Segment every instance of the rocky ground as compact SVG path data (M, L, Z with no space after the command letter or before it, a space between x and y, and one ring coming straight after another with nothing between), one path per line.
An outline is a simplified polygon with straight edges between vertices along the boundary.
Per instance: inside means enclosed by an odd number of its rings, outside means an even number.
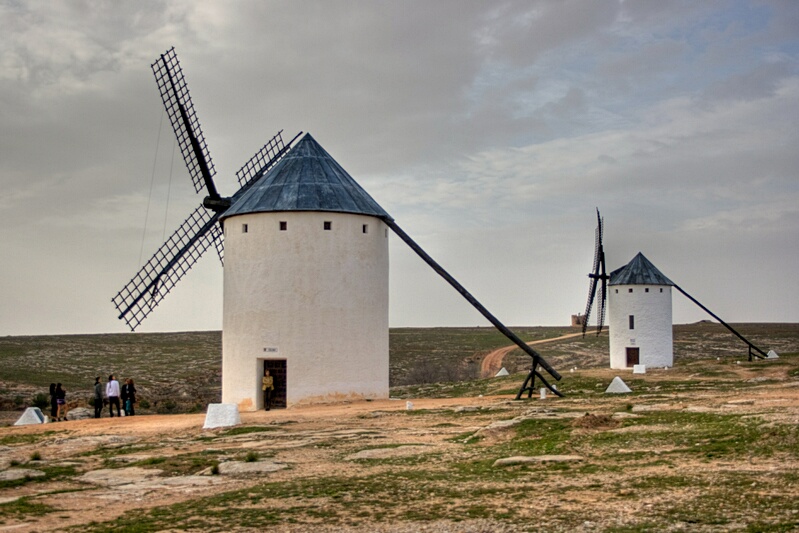
M242 414L241 426L203 431L204 414L154 415L0 428L0 531L261 531L499 531L791 531L799 528L799 357L789 356L774 362L715 360L695 361L642 375L621 374L634 392L626 396L602 393L618 371L603 369L568 371L560 385L567 397L512 401L523 375L465 383L447 399L420 398L351 403Z

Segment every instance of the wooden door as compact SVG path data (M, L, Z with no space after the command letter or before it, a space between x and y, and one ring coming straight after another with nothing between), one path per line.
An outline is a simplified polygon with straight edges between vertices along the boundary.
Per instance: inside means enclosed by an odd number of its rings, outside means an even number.
M286 393L287 373L286 360L264 360L264 370L268 369L273 377L274 390L272 400L272 408L286 408Z
M639 364L639 348L628 347L626 350L626 366L629 367Z

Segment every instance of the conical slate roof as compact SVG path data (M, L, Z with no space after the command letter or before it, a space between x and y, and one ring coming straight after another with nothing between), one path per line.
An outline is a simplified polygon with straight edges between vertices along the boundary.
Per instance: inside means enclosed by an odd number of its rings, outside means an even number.
M672 286L675 284L659 271L640 251L627 265L612 272L611 271L609 285L665 285Z
M362 214L391 220L390 216L315 140L310 134L306 134L281 160L251 187L240 195L234 196L232 206L223 214L222 218L249 213L291 211L320 211Z

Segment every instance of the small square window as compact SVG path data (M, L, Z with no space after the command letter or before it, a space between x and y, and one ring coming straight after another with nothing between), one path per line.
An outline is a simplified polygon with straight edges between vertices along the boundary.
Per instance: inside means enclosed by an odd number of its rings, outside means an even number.
M633 288L629 288L628 291L629 293L633 293Z
M645 292L648 293L649 292L649 288L645 288Z
M618 294L619 291L617 290L619 289L615 289L615 293Z
M324 230L331 230L332 228L332 221L324 221L324 226L323 224Z
M279 227L280 231L286 231L287 229L287 221L280 221L279 223Z
M368 234L368 228L369 228L368 224L364 224L363 226L362 224L362 233L364 234Z
M660 288L660 292L662 293L663 292L663 288Z
M243 224L242 227L242 233L248 233L248 224Z

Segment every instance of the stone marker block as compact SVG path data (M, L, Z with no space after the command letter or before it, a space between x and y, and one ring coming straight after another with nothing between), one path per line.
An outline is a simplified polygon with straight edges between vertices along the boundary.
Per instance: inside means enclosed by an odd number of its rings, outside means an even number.
M767 354L767 358L770 359L778 359L779 357L777 353L774 350L770 350Z
M209 404L203 429L211 429L221 427L226 427L235 426L241 424L241 420L237 405L227 403L213 404Z
M631 393L632 391L620 377L616 375L604 393L617 393L615 394Z
M646 365L641 364L637 364L633 366L633 374L645 374L646 372Z
M509 373L505 367L502 367L495 375L495 377L507 376L510 374Z

